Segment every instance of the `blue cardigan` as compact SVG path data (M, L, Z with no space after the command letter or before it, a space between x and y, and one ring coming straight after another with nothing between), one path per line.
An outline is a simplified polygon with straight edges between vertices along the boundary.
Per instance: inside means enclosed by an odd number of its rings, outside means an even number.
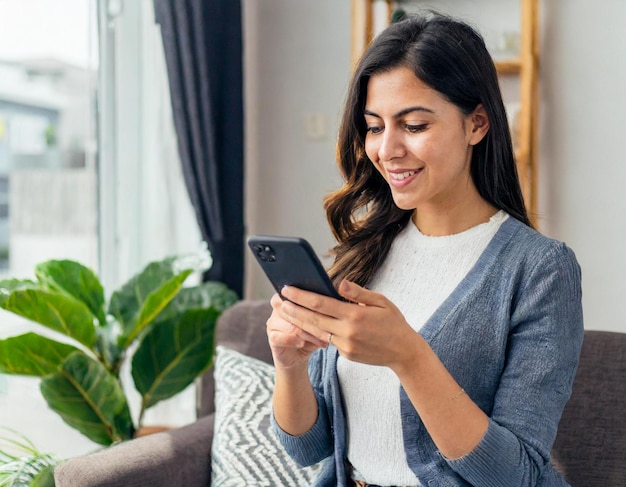
M487 432L475 449L459 459L448 460L438 451L404 390L400 388L403 435L408 464L425 487L446 486L567 486L566 481L550 466L550 454L563 408L570 395L583 337L580 268L572 251L563 243L547 238L511 217L502 225L473 268L427 322L420 332L456 380L473 400L490 418ZM300 436L287 435L274 422L277 435L288 453L301 465L323 464L314 486L347 486L350 478L346 457L346 425L336 367L338 352L334 346L316 352L309 360L309 373L318 401L319 409L318 420L311 430Z

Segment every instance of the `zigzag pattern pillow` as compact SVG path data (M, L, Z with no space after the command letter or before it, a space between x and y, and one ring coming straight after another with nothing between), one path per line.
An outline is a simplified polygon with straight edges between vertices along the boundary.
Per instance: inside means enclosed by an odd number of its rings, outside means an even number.
M316 467L301 468L285 453L274 434L270 422L272 392L274 383L274 367L270 365L225 347L217 346L214 372L216 389L215 398L216 410L214 434L212 448L212 487L270 486L268 487L285 486L301 487L310 485L316 474Z

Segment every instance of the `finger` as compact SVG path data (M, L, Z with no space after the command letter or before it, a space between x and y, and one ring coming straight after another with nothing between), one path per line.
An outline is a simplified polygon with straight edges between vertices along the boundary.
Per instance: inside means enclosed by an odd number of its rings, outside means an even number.
M326 347L330 340L331 335L338 329L338 321L331 317L308 309L286 300L282 308L288 317L289 322L303 331L303 332L315 337L319 346Z
M283 348L300 349L312 351L319 348L326 348L326 343L319 340L313 337L305 340L304 335L298 335L291 333L286 333L276 330L268 330L268 341L271 348Z
M281 318L286 322L291 323L292 321L289 315L285 313L284 305L286 301L278 294L274 294L271 299L270 303L273 309L273 314L275 314Z
M343 279L338 288L338 291L340 295L349 301L370 306L382 307L387 303L387 299L381 294L367 289L353 282Z
M322 347L326 345L325 341L321 340L299 327L294 325L289 319L285 319L286 316L284 311L281 313L275 310L267 321L266 326L267 326L268 336L274 332L292 336L301 341L313 344L318 347ZM296 342L288 342L292 344ZM286 343L285 346L289 346Z
M278 293L274 293L270 299L270 303L273 309L281 308L280 307L281 303L282 305L283 300Z
M286 286L281 289L281 294L286 300L299 306L331 317L337 317L340 312L340 307L347 304L339 300L313 292L307 291L291 286Z
M301 344L309 343L314 345L317 347L324 347L327 343L323 340L322 340L300 328L290 323L287 323L287 327L283 328L274 328L269 331L276 332L295 337Z

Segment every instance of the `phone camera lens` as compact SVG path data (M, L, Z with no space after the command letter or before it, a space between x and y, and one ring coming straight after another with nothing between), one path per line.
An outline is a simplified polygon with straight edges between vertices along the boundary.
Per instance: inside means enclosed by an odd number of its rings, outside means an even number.
M253 247L259 259L264 262L276 262L276 256L271 246L266 244L257 244Z

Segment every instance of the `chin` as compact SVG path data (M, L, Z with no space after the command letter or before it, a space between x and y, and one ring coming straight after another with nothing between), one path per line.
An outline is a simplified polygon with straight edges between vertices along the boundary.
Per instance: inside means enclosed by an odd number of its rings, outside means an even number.
M415 203L411 201L407 201L405 198L398 198L393 195L392 195L394 203L399 209L408 211L409 210L414 210L416 207Z

